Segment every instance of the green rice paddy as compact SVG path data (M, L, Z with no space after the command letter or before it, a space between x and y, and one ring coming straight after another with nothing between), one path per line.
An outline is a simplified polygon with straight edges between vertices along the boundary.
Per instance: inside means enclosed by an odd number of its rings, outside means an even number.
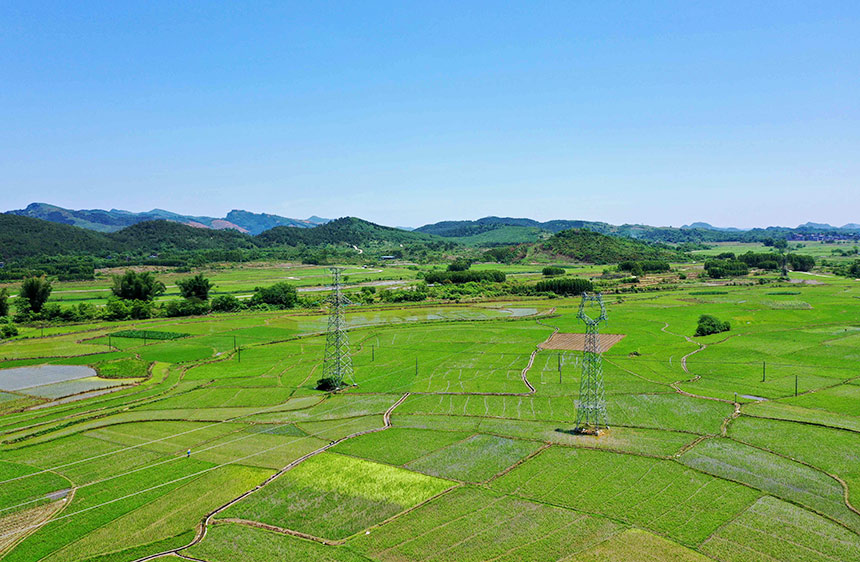
M538 349L553 332L582 332L577 299L521 300L464 304L352 307L348 313L356 386L332 395L314 389L322 370L326 317L323 311L267 312L56 327L0 344L0 369L42 365L93 366L99 376L0 391L0 534L21 533L19 541L0 553L2 562L129 562L170 551L208 562L297 560L364 561L610 561L633 560L721 561L860 560L860 283L829 278L820 284L707 287L694 283L680 290L608 296L609 321L600 331L626 336L602 355L611 430L597 437L573 433L582 352ZM327 280L324 268L306 266L278 271L253 266L214 274L217 290L241 295L267 279L289 279L302 288L322 288ZM413 280L414 269L385 268L350 272L350 282ZM731 332L700 338L692 337L700 314L712 314L731 323ZM59 293L63 298L102 299L101 280ZM22 526L27 512L60 501L48 520ZM517 265L509 274L539 277L538 269ZM177 339L148 337L158 333L184 335ZM530 313L519 317L503 311L516 308ZM116 337L118 331L147 337Z

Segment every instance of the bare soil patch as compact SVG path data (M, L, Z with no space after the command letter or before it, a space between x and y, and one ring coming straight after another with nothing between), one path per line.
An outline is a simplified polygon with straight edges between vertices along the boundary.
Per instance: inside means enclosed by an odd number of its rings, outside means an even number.
M585 347L585 334L581 333L555 333L545 342L538 346L543 349L554 350L566 350L583 351ZM623 339L626 336L622 334L598 334L600 352L606 351Z

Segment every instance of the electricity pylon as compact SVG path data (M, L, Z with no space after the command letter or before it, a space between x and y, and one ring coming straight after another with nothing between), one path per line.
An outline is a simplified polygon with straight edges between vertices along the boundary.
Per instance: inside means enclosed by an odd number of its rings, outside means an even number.
M578 316L586 324L586 330L579 398L577 405L576 426L575 430L580 433L591 433L596 434L603 430L608 428L608 418L606 408L601 352L599 340L599 324L607 319L606 311L601 294L593 295L583 294ZM591 303L596 303L600 310L598 318L591 318L586 311L586 306Z
M330 307L323 370L323 377L332 380L339 389L342 385L347 380L354 385L353 369L349 346L349 340L344 312L345 306L353 303L343 294L341 284L341 275L343 268L333 267L329 269L332 274L332 293L328 300Z

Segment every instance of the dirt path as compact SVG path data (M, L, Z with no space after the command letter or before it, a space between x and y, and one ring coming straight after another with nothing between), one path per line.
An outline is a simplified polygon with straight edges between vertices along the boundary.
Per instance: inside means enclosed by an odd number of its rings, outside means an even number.
M383 414L384 427L357 432L331 442L291 462L259 485L210 512L198 526L194 539L188 544L184 546L137 559L133 562L144 562L165 556L174 555L187 559L197 560L181 554L180 551L197 545L205 538L208 526L212 524L212 519L218 514L267 485L288 471L297 466L304 461L325 451L346 440L363 435L383 431L391 427L391 415L395 409L407 399L411 393L407 392Z

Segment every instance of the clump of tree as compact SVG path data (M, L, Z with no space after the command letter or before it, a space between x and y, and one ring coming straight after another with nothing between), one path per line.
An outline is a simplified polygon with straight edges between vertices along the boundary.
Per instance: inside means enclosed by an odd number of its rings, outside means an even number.
M266 305L277 308L286 309L295 307L298 302L298 295L296 289L290 284L286 282L280 282L268 287L256 287L255 292L251 299L251 305Z
M705 261L704 268L708 276L715 279L741 276L748 275L749 271L747 264L740 260L724 259L713 259Z
M44 276L27 278L23 281L19 293L19 312L23 313L30 312L38 314L46 303L52 291L52 282Z
M550 292L561 295L579 295L584 292L593 291L593 284L589 279L575 278L559 278L543 280L536 284L535 289L538 292Z
M201 272L195 276L177 281L177 285L182 296L187 299L197 299L204 301L209 300L209 294L213 286L209 279L205 278Z
M564 268L556 266L547 266L542 269L543 276L551 277L552 276L564 275L567 272Z
M425 282L432 284L459 284L473 282L487 281L500 283L505 281L506 277L503 272L496 270L485 270L481 271L469 270L463 271L455 271L429 272L425 274L424 278Z
M165 285L160 281L150 272L136 272L132 270L128 270L122 275L114 275L111 290L114 296L122 300L137 301L144 301L148 302L152 301L158 296L164 293L166 289Z
M465 271L470 269L471 265L471 261L464 258L458 258L448 265L447 270L450 271Z
M618 268L621 271L628 271L633 275L640 276L646 273L664 273L670 271L670 266L669 262L660 260L629 260L619 263Z
M699 318L695 336L704 336L730 331L731 327L729 322L725 321L722 321L711 315L701 315Z

